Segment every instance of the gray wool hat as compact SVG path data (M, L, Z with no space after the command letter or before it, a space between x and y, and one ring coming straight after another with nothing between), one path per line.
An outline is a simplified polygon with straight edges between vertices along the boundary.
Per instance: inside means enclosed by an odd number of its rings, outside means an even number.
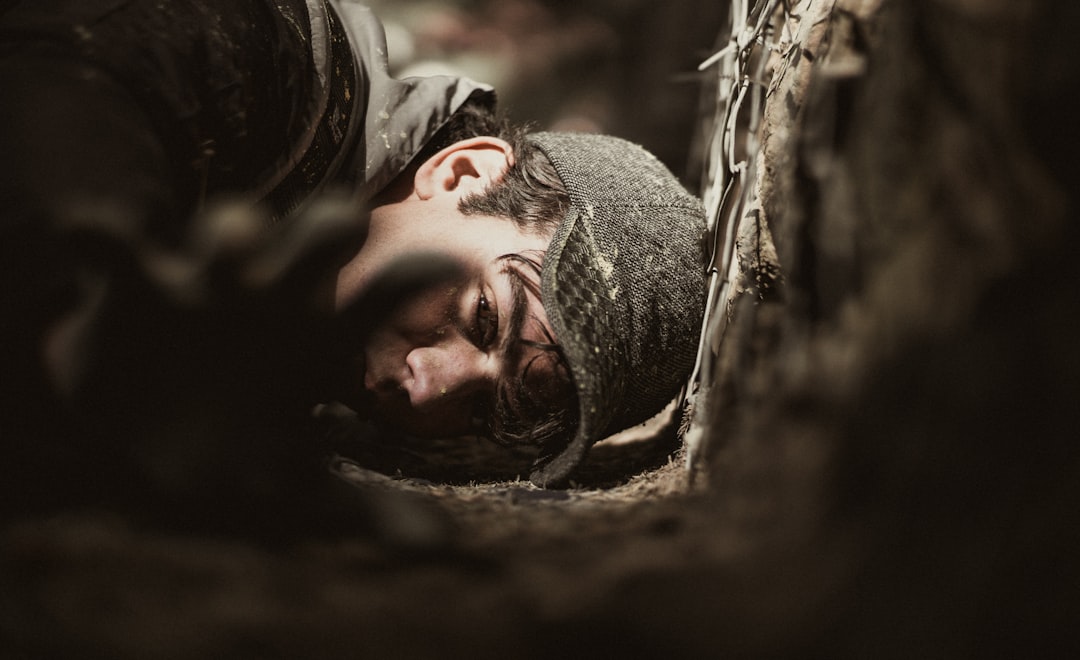
M593 134L537 133L528 138L546 154L569 192L571 207L555 232L543 262L541 284L543 305L570 367L579 405L579 424L568 444L543 449L529 479L539 486L554 486L564 483L592 445L608 435L643 422L662 410L679 392L688 379L695 360L706 294L704 246L705 219L701 201L689 194L667 168L644 148L618 138Z

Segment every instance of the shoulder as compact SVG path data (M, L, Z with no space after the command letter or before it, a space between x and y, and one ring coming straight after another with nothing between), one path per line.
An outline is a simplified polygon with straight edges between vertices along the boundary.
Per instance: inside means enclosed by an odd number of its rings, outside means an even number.
M436 76L395 79L388 68L386 39L382 24L369 7L352 0L329 0L330 5L339 12L347 29L356 60L369 86L363 133L363 149L358 150L352 166L353 174L367 196L375 194L402 172L413 158L469 99L479 99L487 105L495 106L495 91L488 85L458 76Z

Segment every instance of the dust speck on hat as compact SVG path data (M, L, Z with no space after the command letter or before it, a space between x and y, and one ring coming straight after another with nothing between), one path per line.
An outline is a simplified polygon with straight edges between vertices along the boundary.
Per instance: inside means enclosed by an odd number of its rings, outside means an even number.
M542 302L569 365L579 404L579 425L567 444L543 448L529 478L537 485L548 487L564 483L595 441L648 420L672 400L686 382L695 361L706 294L705 258L703 250L705 223L703 207L659 160L640 146L613 136L571 133L535 133L528 138L547 155L570 194L570 208L554 234L544 261L541 278Z

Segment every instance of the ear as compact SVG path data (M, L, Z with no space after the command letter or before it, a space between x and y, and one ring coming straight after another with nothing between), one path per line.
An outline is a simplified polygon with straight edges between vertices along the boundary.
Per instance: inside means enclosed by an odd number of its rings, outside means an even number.
M414 177L414 191L422 201L447 193L459 198L469 194L482 192L492 183L501 179L514 160L513 148L506 141L490 136L480 136L457 142L440 151L419 166Z

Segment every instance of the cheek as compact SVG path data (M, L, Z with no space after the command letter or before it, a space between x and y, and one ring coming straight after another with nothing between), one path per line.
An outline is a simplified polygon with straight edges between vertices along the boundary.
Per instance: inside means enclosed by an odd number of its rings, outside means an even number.
M400 305L375 328L366 341L364 352L370 369L377 376L384 377L399 373L409 353L415 348L437 344L453 331L454 318L462 290L456 286L449 286L430 291Z
M454 324L460 297L463 293L458 285L439 287L400 304L387 321L386 325L404 339L417 345L429 345L445 335Z

